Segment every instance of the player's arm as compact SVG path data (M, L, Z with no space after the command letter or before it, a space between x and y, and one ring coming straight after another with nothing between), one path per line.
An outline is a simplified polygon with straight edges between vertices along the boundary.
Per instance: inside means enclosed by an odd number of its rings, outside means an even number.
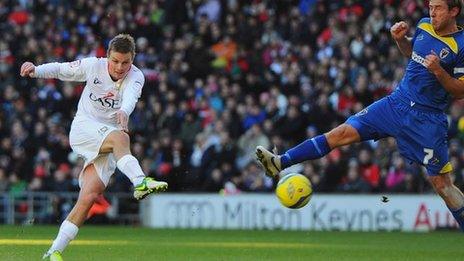
M409 58L411 57L412 53L412 38L406 36L407 32L409 31L409 27L407 23L403 21L395 23L390 30L392 37L395 41L401 53L405 56Z
M464 80L457 79L453 77L447 72L443 68L440 64L440 60L438 56L433 51L425 57L424 65L431 73L435 75L437 79L444 88L455 98L460 99L464 98Z
M141 95L142 90L144 83L144 75L140 72L124 89L122 95L122 102L120 110L117 113L118 123L123 131L128 131L128 119L130 115L134 109L137 102Z
M78 60L73 62L59 63L56 62L52 63L48 63L37 66L30 62L26 62L22 64L20 71L20 75L24 77L39 78L50 78L59 79L65 81L86 81L87 71L91 64L96 58L85 58L87 59Z

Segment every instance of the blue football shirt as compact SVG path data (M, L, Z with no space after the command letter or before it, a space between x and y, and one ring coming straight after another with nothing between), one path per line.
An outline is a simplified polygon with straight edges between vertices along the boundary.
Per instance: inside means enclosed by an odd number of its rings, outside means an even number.
M412 55L409 61L403 78L395 91L392 95L394 96L399 95L417 104L437 110L444 111L448 105L450 99L450 95L442 86L437 79L423 64L426 56L434 51L439 57L441 61L441 65L452 77L464 80L464 32L462 29L452 34L445 36L440 36L435 33L431 23L430 18L422 18L419 22L412 40Z

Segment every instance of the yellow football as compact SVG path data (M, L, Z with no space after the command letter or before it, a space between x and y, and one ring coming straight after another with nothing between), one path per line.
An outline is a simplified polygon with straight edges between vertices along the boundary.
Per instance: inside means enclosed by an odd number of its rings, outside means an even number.
M281 178L277 185L275 192L277 197L283 206L290 208L295 209L304 207L308 203L311 198L313 190L309 179L302 175L297 173L291 173Z

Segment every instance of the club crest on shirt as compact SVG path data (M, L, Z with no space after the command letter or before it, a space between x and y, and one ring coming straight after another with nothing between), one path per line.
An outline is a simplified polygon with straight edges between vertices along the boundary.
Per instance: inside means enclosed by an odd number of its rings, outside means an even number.
M95 76L93 83L96 84L102 84L102 82L96 77Z
M450 52L448 48L444 48L440 51L439 55L440 59L445 59L443 58L447 57Z

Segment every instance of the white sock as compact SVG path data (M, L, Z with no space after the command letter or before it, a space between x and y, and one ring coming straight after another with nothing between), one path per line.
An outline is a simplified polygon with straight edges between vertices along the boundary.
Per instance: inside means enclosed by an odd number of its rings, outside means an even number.
M74 224L71 222L67 220L65 220L61 225L57 236L48 252L49 253L51 253L57 250L61 253L62 253L69 243L72 240L76 237L79 228Z
M141 183L145 177L145 175L137 159L133 156L129 154L127 154L120 158L117 162L117 166L121 172L123 172L130 180L133 184L135 186Z

